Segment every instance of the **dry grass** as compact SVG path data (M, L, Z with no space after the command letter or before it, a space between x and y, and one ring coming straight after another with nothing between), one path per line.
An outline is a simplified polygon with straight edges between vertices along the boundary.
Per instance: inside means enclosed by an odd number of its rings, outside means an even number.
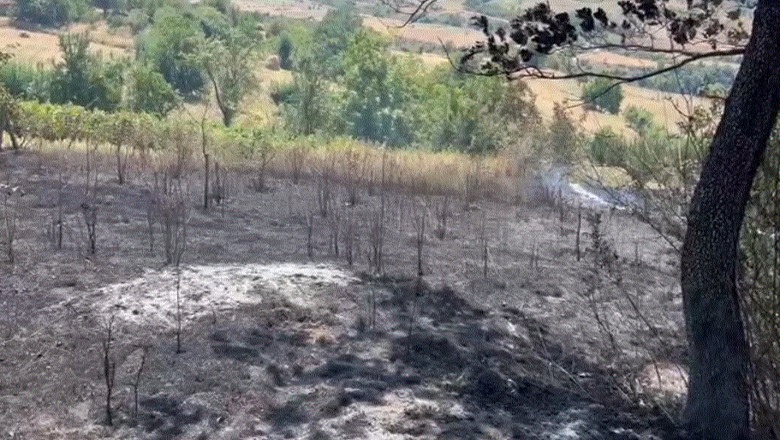
M648 89L630 85L623 85L624 98L621 108L624 109L633 106L648 110L653 116L656 123L674 132L678 130L677 123L683 121L683 116L679 114L675 107L686 108L686 100L696 104L704 104L706 99L685 97L682 95L655 91ZM531 79L526 82L537 97L536 104L544 120L552 119L555 102L574 105L580 102L581 85L576 80L560 80L556 81ZM626 129L626 121L622 115L614 115L586 110L581 106L571 108L571 114L577 120L581 121L583 128L587 131L593 133L603 128L610 128L619 133L629 133Z
M403 24L402 20L387 18L378 18L370 16L363 16L363 22L364 26L389 36L403 40L438 45L442 43L451 44L457 48L465 48L471 46L477 41L483 39L483 35L479 32L475 30L437 24L419 23L411 24L404 27L399 27Z
M421 61L425 67L431 67L431 68L440 66L445 65L449 63L445 57L438 54L426 53L415 53L405 52L397 50L393 50L392 53L397 56L402 57L406 59L412 59L417 61Z
M278 108L271 98L270 93L275 85L290 84L293 80L292 72L281 70L271 70L264 67L259 67L256 74L257 84L242 102L235 122L236 126L258 126L267 127L272 125L277 119ZM200 118L203 114L204 109L207 105L207 119L211 121L221 121L221 114L212 95L209 99L193 103L185 103L182 107L172 112L171 117L183 119ZM213 91L209 88L209 94L213 95Z
M327 12L328 7L323 5L305 0L301 1L275 0L266 0L262 1L252 0L234 0L234 5L241 10L274 16L281 16L296 19L306 19L321 20Z
M237 123L242 124L261 125L266 126L273 123L277 115L277 107L270 96L274 86L277 85L289 84L293 82L293 76L292 72L284 70L271 70L264 67L258 69L257 74L257 78L258 82L248 97L244 100Z
M573 182L587 183L591 183L595 182L608 188L623 188L630 187L634 182L633 178L622 168L611 166L597 166L590 164L581 164L576 166L572 169L571 178Z
M580 8L587 7L594 9L600 7L606 11L609 15L616 15L619 13L620 9L616 2L609 0L549 0L550 7L555 11L573 11ZM522 0L517 7L521 10L531 7L538 3L536 0Z
M130 29L126 27L116 29L110 28L105 22L101 21L94 24L87 24L83 23L74 25L70 27L69 32L78 33L83 33L88 32L90 40L94 44L114 48L131 52L134 50L135 42L134 38Z
M23 30L14 27L7 18L1 18L0 23L0 50L6 51L12 54L17 61L32 64L48 64L62 60L59 47L58 34L37 31ZM91 35L92 44L89 49L94 53L99 53L106 57L127 57L132 56L132 51L121 47L94 42L96 36L99 40L106 41L107 34L98 27L95 35ZM80 25L61 32L78 32L82 30ZM122 37L117 36L115 43L122 39Z
M388 150L384 156L380 149L357 141L345 139L314 143L304 139L296 139L276 146L277 151L269 166L269 172L278 176L292 176L292 156L300 146L305 150L304 175L310 175L325 165L332 166L334 179L343 183L349 183L356 175L356 168L361 170L360 179L364 185L377 188L381 185L382 161L385 160L385 177L386 187L416 195L439 194L464 195L467 179L476 179L479 183L479 197L507 201L513 199L525 177L520 170L526 169L523 156L508 153L488 158L476 159L464 154L452 152L436 152L421 150ZM239 156L232 145L222 145L219 154L225 164L239 169L253 166Z
M601 66L608 68L622 68L637 69L656 68L657 64L655 61L602 51L582 54L578 56L579 62L585 62L592 65Z
M479 158L456 152L439 152L415 149L388 149L384 155L380 148L347 138L337 138L330 140L315 140L300 138L281 141L273 144L274 154L267 167L268 175L287 178L293 176L292 155L303 153L302 178L313 177L316 170L332 166L333 180L345 184L358 184L362 187L372 187L377 191L381 185L384 159L386 188L412 195L450 195L465 198L467 189L480 200L515 202L530 170L531 149L520 148L504 151L497 155ZM257 170L257 164L243 156L235 144L212 136L208 147L213 159L231 169L248 171ZM29 144L37 153L47 156L69 157L78 164L87 150L87 144L79 141L68 144L61 142L39 142L35 140ZM171 147L139 155L136 151L129 159L129 169L148 166L162 167L166 164L177 163L175 149ZM185 146L193 154L184 166L191 171L203 168L199 130L196 121L185 114L175 116L191 123L189 136ZM114 149L111 145L94 146L102 164L113 163ZM202 107L190 109L190 114L196 119L202 115Z

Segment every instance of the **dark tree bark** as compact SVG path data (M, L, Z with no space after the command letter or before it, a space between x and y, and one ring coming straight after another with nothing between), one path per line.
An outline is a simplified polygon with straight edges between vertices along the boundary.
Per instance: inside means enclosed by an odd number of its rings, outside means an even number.
M741 313L736 281L739 238L751 187L776 121L780 104L780 0L760 0L754 15L753 31L744 55L742 64L726 104L725 111L714 138L691 202L681 264L681 282L689 344L690 374L688 397L684 419L691 438L713 440L747 440L750 436L750 415L748 377L750 358Z

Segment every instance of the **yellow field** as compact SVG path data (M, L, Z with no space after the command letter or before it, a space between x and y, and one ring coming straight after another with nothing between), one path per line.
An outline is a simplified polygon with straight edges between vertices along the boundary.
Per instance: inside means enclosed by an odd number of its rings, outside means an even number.
M37 64L48 64L59 61L61 55L59 47L58 35L54 33L21 30L12 26L7 18L2 18L0 22L0 50L11 53L18 62ZM104 56L125 57L132 56L132 51L121 48L98 43L91 43L90 50L95 53L99 53Z
M426 67L431 67L431 68L449 64L448 60L443 56L438 54L426 53L417 53L405 52L397 50L392 50L393 55L397 56L404 59L412 59L417 61L421 61Z
M649 69L657 67L657 63L651 60L639 58L603 51L586 53L579 55L578 58L581 62L596 66L600 66L610 68Z
M678 131L677 123L684 119L675 108L686 109L690 103L695 104L702 104L706 101L702 98L686 97L682 95L655 91L630 85L622 85L624 96L621 110L633 106L647 110L653 115L656 123L667 128L672 132ZM580 94L581 86L574 80L550 80L526 79L527 83L536 96L537 107L545 120L552 118L554 105L560 103L567 105L575 105L580 103ZM583 128L587 131L593 133L603 128L610 128L619 133L626 133L626 122L622 115L612 115L594 111L589 111L581 106L570 109L572 117L582 123Z
M288 1L282 0L276 1L240 0L234 0L234 5L241 10L274 16L281 16L296 19L308 19L321 20L327 12L328 7L321 4L311 2L306 0L300 1Z
M436 24L420 23L410 24L401 28L402 20L387 18L380 18L369 16L363 16L363 22L364 26L384 34L392 37L415 42L432 44L436 45L445 44L450 44L457 48L465 48L470 46L479 40L483 39L483 35L479 32L473 29L468 29Z
M101 21L95 24L80 24L74 25L69 28L69 32L76 33L88 33L91 42L105 46L127 51L133 51L135 42L134 38L129 28L115 29L111 29L106 23Z

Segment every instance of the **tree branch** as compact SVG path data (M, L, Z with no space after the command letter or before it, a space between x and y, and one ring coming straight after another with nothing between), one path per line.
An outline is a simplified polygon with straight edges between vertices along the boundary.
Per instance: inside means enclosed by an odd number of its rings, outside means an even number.
M493 76L504 75L510 80L529 78L536 79L559 80L586 78L600 78L614 80L615 82L590 99L568 107L572 108L591 103L621 84L631 83L647 79L673 71L688 64L705 59L741 55L745 52L745 48L739 48L701 53L690 53L689 57L669 66L637 75L620 75L605 73L585 71L571 74L558 74L546 72L535 66L524 66L509 72L483 72L467 69L462 65L456 65L452 60L449 50L443 42L439 39L448 61L453 68L459 72L480 76Z
M388 7L397 13L407 16L407 17L403 24L394 27L401 28L415 22L424 15L427 11L437 0L419 0L411 12L405 12L404 9L405 3L401 1L387 0L380 0L380 3Z
M642 52L658 54L676 55L689 57L693 57L712 52L713 51L703 52L694 52L680 48L662 48L638 44L621 44L608 43L596 45L570 45L571 48L581 51L606 50L624 50L630 52ZM740 50L741 52L734 55L742 55L744 52L744 46L731 46L731 49L721 49L720 52L728 50Z
M504 73L511 79L527 77L556 80L581 78L585 77L611 79L623 83L629 83L639 81L675 70L690 63L705 59L730 56L741 55L745 52L745 48L735 48L735 49L707 52L698 54L694 54L678 62L669 66L638 75L628 76L596 72L583 72L559 75L546 73L535 66L524 66L513 71Z

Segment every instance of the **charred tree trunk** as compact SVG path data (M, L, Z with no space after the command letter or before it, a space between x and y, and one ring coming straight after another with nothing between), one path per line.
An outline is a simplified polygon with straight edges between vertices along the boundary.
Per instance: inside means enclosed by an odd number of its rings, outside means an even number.
M775 124L780 103L780 0L760 0L754 15L753 31L739 71L726 104L725 111L714 138L691 202L681 264L681 282L689 346L690 376L687 404L684 416L687 429L692 438L712 440L747 440L750 436L750 414L748 376L750 357L741 314L736 282L739 236L751 187L766 148L768 139Z

